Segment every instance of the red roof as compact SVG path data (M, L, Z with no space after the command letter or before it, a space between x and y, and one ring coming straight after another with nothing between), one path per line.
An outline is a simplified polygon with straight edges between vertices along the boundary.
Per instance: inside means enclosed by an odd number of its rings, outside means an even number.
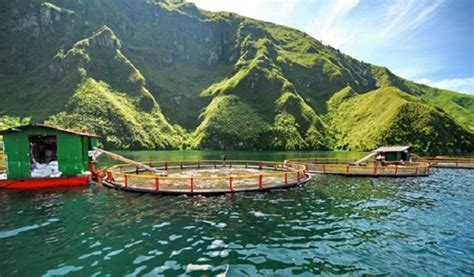
M0 135L11 134L9 133L19 132L30 129L35 128L43 128L57 131L62 132L73 134L80 136L87 137L93 137L98 138L99 136L98 135L80 132L75 131L54 126L47 125L43 124L30 124L28 125L21 126L17 127L13 127L5 130L0 131Z

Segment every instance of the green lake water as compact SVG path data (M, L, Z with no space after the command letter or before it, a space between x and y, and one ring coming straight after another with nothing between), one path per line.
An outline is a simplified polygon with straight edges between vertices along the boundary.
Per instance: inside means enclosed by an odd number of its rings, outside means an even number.
M343 274L355 275L370 274L383 274L401 276L437 275L474 276L474 170L434 169L431 177L398 179L382 178L353 178L330 176L315 176L308 184L293 189L258 193L244 193L211 197L162 196L122 192L96 185L84 188L35 191L14 191L0 190L0 276L70 275L74 276L173 275L212 275L225 274L229 276ZM358 158L364 153L312 152L189 152L171 151L121 153L136 160L218 159L224 153L228 159L281 160L292 157L331 156Z

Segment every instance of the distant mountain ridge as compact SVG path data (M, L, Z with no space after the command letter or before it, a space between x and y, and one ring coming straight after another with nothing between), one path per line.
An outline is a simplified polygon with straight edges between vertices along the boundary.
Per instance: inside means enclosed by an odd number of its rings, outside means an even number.
M10 116L28 117L32 120L99 134L105 147L127 149L172 149L176 148L258 150L344 149L351 150L369 150L382 144L411 144L419 151L474 151L474 96L432 88L400 78L387 69L358 61L297 30L224 12L214 13L201 10L190 3L141 0L70 1L66 0L44 1L25 0L0 2L0 14L4 19L0 23L0 110Z

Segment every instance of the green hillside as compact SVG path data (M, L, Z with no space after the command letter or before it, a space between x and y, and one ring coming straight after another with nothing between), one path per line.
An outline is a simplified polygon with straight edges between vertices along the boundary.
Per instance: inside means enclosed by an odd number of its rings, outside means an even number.
M440 109L431 105L419 98L408 94L395 87L385 87L363 94L356 94L349 87L335 94L329 102L330 110L329 114L332 126L337 138L337 148L354 150L359 149L373 149L381 145L412 145L416 151L428 151L445 152L451 150L472 149L472 133L458 125L450 116Z
M170 2L151 0L106 0L100 1L56 0L48 2L37 0L1 1L0 78L0 112L14 118L31 117L32 122L45 122L83 131L94 132L102 136L101 142L107 147L125 149L175 149L179 148L264 150L337 149L368 150L383 144L410 144L420 151L474 151L474 97L417 84L394 75L388 69L358 61L297 30L224 12L213 13L197 9L193 4L176 1Z

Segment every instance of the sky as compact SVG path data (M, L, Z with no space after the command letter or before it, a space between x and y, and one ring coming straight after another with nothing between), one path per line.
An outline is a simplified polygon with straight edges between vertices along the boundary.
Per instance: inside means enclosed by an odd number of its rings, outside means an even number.
M359 60L386 67L399 76L428 85L470 94L474 94L474 0L295 0L188 0L195 3L199 8L211 11L226 11L233 12L246 16L295 28L305 32L326 44L330 45Z

